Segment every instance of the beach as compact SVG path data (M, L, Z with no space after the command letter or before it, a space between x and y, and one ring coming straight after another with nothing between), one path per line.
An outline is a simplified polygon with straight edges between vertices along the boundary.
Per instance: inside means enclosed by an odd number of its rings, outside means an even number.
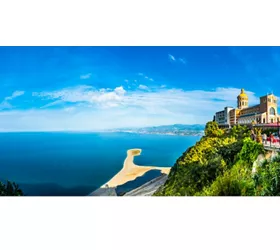
M115 176L101 187L102 188L110 187L108 188L116 187L125 183L129 181L132 181L139 177L143 176L145 173L151 170L160 170L162 174L169 174L171 168L169 167L144 166L141 166L134 164L134 157L137 156L141 155L142 150L140 149L129 149L131 150L127 150L127 156L124 162L123 167Z

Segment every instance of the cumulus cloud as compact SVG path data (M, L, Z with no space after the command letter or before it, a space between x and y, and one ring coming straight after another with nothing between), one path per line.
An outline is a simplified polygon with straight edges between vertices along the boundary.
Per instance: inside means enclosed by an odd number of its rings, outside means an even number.
M138 87L140 89L144 90L148 90L149 89L148 86L140 84Z
M124 86L120 86L120 87L115 88L114 92L122 96L122 94L123 96L126 92L123 87Z

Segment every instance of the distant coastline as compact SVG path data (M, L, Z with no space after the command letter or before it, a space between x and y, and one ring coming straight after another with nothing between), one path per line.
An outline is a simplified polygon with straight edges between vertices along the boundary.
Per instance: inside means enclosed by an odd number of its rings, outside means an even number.
M158 133L154 132L154 133L152 132L148 133L144 132L128 131L107 131L105 132L99 132L102 133L123 133L134 134L138 134L155 135L159 135L176 136L202 136L205 134L203 133L196 133L198 132L190 133L171 133L173 132L167 133Z
M173 124L175 125L167 125L150 127L138 128L124 128L107 130L106 132L116 133L119 132L126 133L147 134L163 135L180 136L203 136L204 134L204 125L197 124L191 125L177 124Z
M75 133L79 134L92 133L123 133L144 134L159 135L182 136L203 136L204 134L204 129L205 125L199 124L191 124L193 125L185 124L174 124L172 125L165 125L149 127L137 128L120 128L96 130L65 130L33 131L29 130L17 131L7 131L9 130L3 131L0 130L1 135L2 134L9 133Z

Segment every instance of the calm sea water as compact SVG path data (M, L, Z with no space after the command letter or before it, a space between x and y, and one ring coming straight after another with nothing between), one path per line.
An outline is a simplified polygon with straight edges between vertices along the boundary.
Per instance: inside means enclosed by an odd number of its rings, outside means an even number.
M194 145L200 138L196 136L182 136L152 135L121 133L51 133L0 133L0 181L10 180L18 183L26 195L86 195L106 182L110 179L123 167L123 163L126 156L126 150L133 148L141 148L142 152L141 156L135 157L135 163L141 165L151 165L167 167L173 165L178 157L190 146Z

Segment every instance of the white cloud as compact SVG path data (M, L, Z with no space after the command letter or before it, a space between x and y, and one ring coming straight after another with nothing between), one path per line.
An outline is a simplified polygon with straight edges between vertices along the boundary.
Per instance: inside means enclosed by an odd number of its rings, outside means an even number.
M61 90L48 92L33 92L32 95L36 97L39 97L45 100L55 100L43 106L44 108L52 106L63 103L63 102L68 103L79 103L83 102L93 104L104 106L112 106L112 102L119 103L121 102L123 97L126 92L122 86L117 87L113 90L103 88L98 90L94 89L92 86L83 85L70 88L66 88Z
M127 83L130 81L126 79L124 81Z
M138 87L140 89L144 90L148 90L149 88L145 85L140 84Z
M126 92L123 87L124 86L122 86L115 88L114 92L115 91L117 94L121 95L121 96L125 94Z
M166 87L166 85L162 85L159 87L164 88Z
M53 103L57 101L68 102L67 108L51 109L33 109L25 111L14 111L0 112L0 129L21 130L87 130L104 129L116 127L150 126L155 125L181 123L189 124L196 123L204 123L212 119L215 112L221 110L226 106L231 106L236 107L236 96L240 93L240 89L234 88L219 88L207 91L201 90L185 91L181 89L166 89L164 85L155 90L143 91L148 89L145 85L139 85L139 89L127 90L120 86L112 90L102 89L102 91L89 86L80 86L49 92L34 93L34 96L42 99L49 100ZM249 104L252 105L259 103L259 98L252 92L245 90L249 97Z
M138 73L138 75L142 76L146 79L150 81L154 81L154 79L149 77L150 76L145 75L142 73ZM135 80L133 81L137 82L137 80Z
M187 62L184 58L178 58L178 61L173 55L169 54L168 57L171 62L178 62L184 64L188 63Z
M14 107L7 101L10 101L20 96L24 95L25 92L23 91L14 91L11 96L5 97L3 101L0 104L0 110L5 109L10 109Z
M176 61L175 57L173 55L169 54L168 56L171 61Z
M80 79L89 79L90 78L92 74L90 73L83 75L80 76Z
M11 96L6 97L5 100L8 101L6 100L11 100L22 95L24 95L25 92L23 91L14 91Z
M42 108L46 108L58 105L59 104L63 103L63 101L61 100L56 100L56 101L49 103L41 107Z

